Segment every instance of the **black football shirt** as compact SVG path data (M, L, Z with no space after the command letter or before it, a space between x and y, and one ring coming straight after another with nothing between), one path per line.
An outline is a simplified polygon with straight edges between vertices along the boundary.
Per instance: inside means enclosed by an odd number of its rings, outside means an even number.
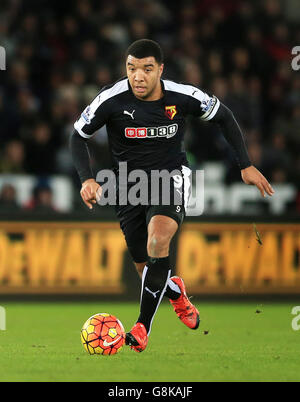
M179 169L183 165L188 166L185 152L183 148L183 143L185 127L185 120L188 115L197 116L204 120L211 120L215 115L220 105L219 101L215 96L211 96L194 86L163 79L161 83L164 97L155 101L144 101L135 97L132 91L127 77L109 86L104 87L92 102L85 109L73 126L81 136L87 139L91 138L102 126L106 125L108 140L113 162L113 167L117 169L120 162L127 162L128 171L139 169L147 171L164 169L168 170Z

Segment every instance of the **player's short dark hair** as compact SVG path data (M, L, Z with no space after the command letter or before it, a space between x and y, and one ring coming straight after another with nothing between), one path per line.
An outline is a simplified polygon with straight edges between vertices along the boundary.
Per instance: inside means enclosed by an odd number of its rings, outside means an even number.
M132 43L128 48L126 52L126 60L129 55L139 59L147 57L153 56L158 64L162 64L163 62L163 53L161 48L159 44L156 42L152 40L148 39L141 39Z

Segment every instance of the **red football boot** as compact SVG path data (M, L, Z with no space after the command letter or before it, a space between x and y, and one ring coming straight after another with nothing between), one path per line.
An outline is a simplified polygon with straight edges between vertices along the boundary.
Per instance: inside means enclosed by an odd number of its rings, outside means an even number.
M199 313L195 306L192 304L186 294L185 286L182 277L174 276L170 278L174 283L178 285L181 291L181 294L178 299L174 300L170 299L170 302L173 306L174 310L181 321L187 326L192 329L196 329L199 327L200 321Z
M131 347L131 349L135 350L137 352L142 352L146 347L148 342L148 338L146 329L144 325L144 324L137 322L133 327L130 332L126 333L126 339L125 341L126 345L132 346Z

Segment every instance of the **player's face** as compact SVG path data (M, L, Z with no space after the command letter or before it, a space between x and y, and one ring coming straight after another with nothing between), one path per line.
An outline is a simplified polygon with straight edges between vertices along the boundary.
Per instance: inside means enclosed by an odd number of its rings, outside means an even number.
M162 94L160 79L163 69L163 64L158 64L153 56L140 59L134 57L129 55L126 63L127 75L133 92L136 97L143 100L156 100L161 98Z

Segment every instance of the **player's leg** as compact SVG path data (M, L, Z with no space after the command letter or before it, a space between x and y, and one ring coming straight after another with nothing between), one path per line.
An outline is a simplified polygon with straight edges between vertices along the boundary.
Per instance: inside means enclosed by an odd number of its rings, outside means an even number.
M188 200L190 194L191 182L190 178L191 170L183 166L180 172L172 177L173 180L170 187L171 200L173 200L170 205L162 205L154 206L149 210L150 216L154 216L156 214L160 214L171 217L178 225L179 228L185 217ZM192 329L197 329L200 322L199 313L195 306L190 301L186 294L185 286L182 278L176 276L169 278L167 290L165 294L169 299L179 319L187 326Z
M150 206L147 213L148 231L147 253L149 257L147 263L136 261L136 267L140 275L142 274L141 309L139 318L136 324L127 336L127 343L132 345L132 348L137 351L141 351L145 349L148 339L147 332L150 333L152 321L161 300L164 288L172 304L177 315L183 323L190 328L195 329L199 326L199 312L191 303L186 294L184 284L182 279L178 277L174 277L170 278L169 248L171 239L184 219L190 185L186 185L189 181L181 180L177 181L171 190L172 195L178 191L181 195L181 200L175 202L171 205L166 205ZM159 285L162 289L151 290L149 283ZM160 298L156 297L160 294ZM134 335L132 339L129 338Z
M120 222L120 227L123 233L129 253L135 263L136 267L140 267L141 265L145 265L144 261L147 261L148 256L147 253L147 236L148 238L147 227L145 221L145 212L142 206L127 206L116 206L117 216Z
M170 299L174 300L178 298L180 298L179 297L181 293L180 287L171 279L173 278L169 278L164 296ZM140 262L136 262L134 263L137 271L141 279L142 279L143 272L145 267L147 264L146 262L138 263Z
M153 215L148 226L148 238L147 249L149 258L146 266L143 272L143 278L141 300L141 312L138 321L144 323L149 336L153 319L162 297L157 301L156 308L154 309L155 304L151 297L151 293L154 297L154 291L160 294L160 289L166 289L170 281L174 286L169 286L170 301L177 315L183 323L192 329L198 328L200 320L198 311L193 305L187 297L183 280L177 276L170 278L170 271L169 249L171 240L178 228L178 221L168 216L158 215Z
M151 218L148 227L148 240L147 244L148 260L143 270L140 309L140 314L136 323L132 329L127 335L127 343L136 351L140 352L145 349L151 329L152 322L166 289L168 280L170 277L171 272L169 258L169 248L170 242L177 230L178 226L177 222L167 216L156 215Z
M151 218L148 227L148 240L147 244L148 260L143 272L141 299L141 306L140 315L138 321L144 324L148 334L150 333L152 321L159 305L166 290L171 273L169 254L169 248L171 240L178 228L178 224L171 218L167 216L156 215Z
M146 261L141 263L137 262L134 262L137 272L141 279L142 277L143 271L146 264Z
M123 232L126 242L128 250L136 266L141 270L145 268L145 262L148 258L147 249L147 237L148 239L147 227L145 217L145 209L141 206L136 206L134 207L129 205L123 206L118 205L116 208L117 215L120 221L120 226ZM136 323L130 332L126 334L126 344L131 346L133 348L137 347L138 348L142 347L141 351L146 347L148 340L147 331L142 324Z

